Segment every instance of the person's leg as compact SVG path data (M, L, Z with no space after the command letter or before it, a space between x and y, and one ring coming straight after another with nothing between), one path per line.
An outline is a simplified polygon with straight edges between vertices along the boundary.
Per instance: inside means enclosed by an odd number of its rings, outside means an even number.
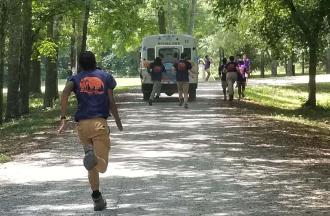
M242 96L244 99L245 95L246 81L242 82Z
M110 149L109 128L105 119L99 118L94 119L84 120L79 122L78 128L78 132L81 144L82 144L86 153L86 148L88 151L85 155L85 160L87 153L93 155L97 162L93 168L88 171L88 177L91 189L93 190L92 196L94 203L94 210L97 211L103 210L106 206L106 202L103 198L99 190L99 172L105 172L107 168L108 162L108 156Z
M183 82L178 81L177 84L178 91L179 97L179 105L182 106L183 100L183 94L182 96L183 92Z
M189 87L189 82L183 82L183 87L184 101L185 108L188 108L188 101Z
M161 86L161 81L157 81L156 95L157 100L158 99L161 93L161 89L162 85Z
M207 75L205 80L208 81L210 77L210 70L208 68L206 71Z
M242 93L242 82L240 81L237 82L238 87L238 91L239 101L241 99Z
M227 76L228 91L229 95L229 100L232 100L233 98L234 93L233 86L234 84L232 74L234 73L228 73Z
M155 94L157 90L157 83L156 85L157 81L153 81L153 87L149 100L149 104L152 105L151 101L152 102L154 100Z
M222 83L222 87L224 96L224 100L227 100L227 82L222 80L221 83Z
M108 159L110 148L109 128L105 119L98 119L94 122L93 123L95 128L92 140L95 154L98 160L98 162L94 169L89 173L90 177L90 182L92 189L92 190L97 189L98 191L99 182L98 173L104 173L107 169L108 163Z

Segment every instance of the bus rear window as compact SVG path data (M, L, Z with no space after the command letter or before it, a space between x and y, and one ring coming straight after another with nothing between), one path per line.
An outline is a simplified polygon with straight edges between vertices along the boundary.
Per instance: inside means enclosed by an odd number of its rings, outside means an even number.
M147 51L147 60L149 61L153 61L155 58L155 49L153 48L148 48Z
M191 60L191 48L184 48L184 51L183 51L186 56L187 56L188 60Z

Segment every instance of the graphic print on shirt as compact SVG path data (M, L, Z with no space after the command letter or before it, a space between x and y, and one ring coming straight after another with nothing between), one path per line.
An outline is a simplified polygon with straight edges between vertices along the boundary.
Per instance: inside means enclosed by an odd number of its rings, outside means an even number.
M82 79L81 78L80 85L80 93L85 93L91 95L99 95L104 94L104 84L102 80L100 78L96 77L86 77Z
M236 70L236 68L234 64L233 63L229 63L227 66L227 71L230 72L235 72Z
M183 62L179 62L178 65L178 71L181 72L185 72L186 70L186 64Z
M162 67L160 66L155 66L153 70L154 70L155 73L161 73L162 71Z

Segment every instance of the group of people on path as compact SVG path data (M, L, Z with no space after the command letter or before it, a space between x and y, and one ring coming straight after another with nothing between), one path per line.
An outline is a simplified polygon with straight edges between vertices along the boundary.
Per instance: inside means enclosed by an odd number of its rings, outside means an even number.
M189 75L193 77L192 68L192 63L188 60L188 56L182 52L180 60L175 56L174 62L172 70L176 72L176 78L177 86L179 97L179 106L184 106L187 110L188 106L189 86ZM157 100L160 94L161 88L162 73L166 71L161 57L157 57L148 67L148 72L150 73L153 84L153 88L148 102L151 107L156 96Z
M81 71L77 74L70 77L62 93L61 100L61 122L58 132L60 133L64 131L66 125L68 102L70 94L74 91L78 104L74 119L77 123L77 128L79 139L85 153L83 160L83 164L88 172L88 178L92 192L91 196L94 204L94 211L100 211L105 209L107 204L100 191L99 173L103 173L107 170L109 153L111 146L110 137L109 139L110 131L107 120L111 112L115 120L118 128L121 132L123 128L121 121L113 95L113 91L117 85L115 80L111 74L105 72L96 66L96 60L95 56L92 52L86 51L81 54L79 58L79 67ZM239 97L244 97L244 91L249 70L250 63L245 54L243 59L236 62L233 56L229 57L229 62L224 58L222 64L219 68L225 97L226 101L227 85L229 92L229 100L232 100L234 95L233 86L235 81L237 81L239 90ZM179 105L188 108L189 76L192 71L192 64L184 52L179 60L175 55L175 61L173 65L173 71L176 71L176 78L179 95ZM161 85L162 73L166 71L161 58L158 56L149 68L152 79L154 82L152 93L150 97L149 103L151 106L155 95L159 96Z
M227 89L228 91L229 101L232 101L234 98L234 85L236 81L237 83L238 93L238 97L239 101L240 99L245 97L245 90L247 82L250 72L250 60L248 59L246 54L244 54L242 60L239 55L235 61L235 56L231 56L229 57L229 61L225 58L223 58L219 65L219 69L218 71L221 78L221 82L225 101L227 100Z

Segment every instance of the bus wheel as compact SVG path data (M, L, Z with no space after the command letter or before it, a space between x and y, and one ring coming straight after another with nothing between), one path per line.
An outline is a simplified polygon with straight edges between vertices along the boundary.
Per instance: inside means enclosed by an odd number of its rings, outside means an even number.
M194 88L190 89L189 90L189 101L196 101L196 89Z
M171 96L175 93L170 93L169 92L165 93L167 96Z

